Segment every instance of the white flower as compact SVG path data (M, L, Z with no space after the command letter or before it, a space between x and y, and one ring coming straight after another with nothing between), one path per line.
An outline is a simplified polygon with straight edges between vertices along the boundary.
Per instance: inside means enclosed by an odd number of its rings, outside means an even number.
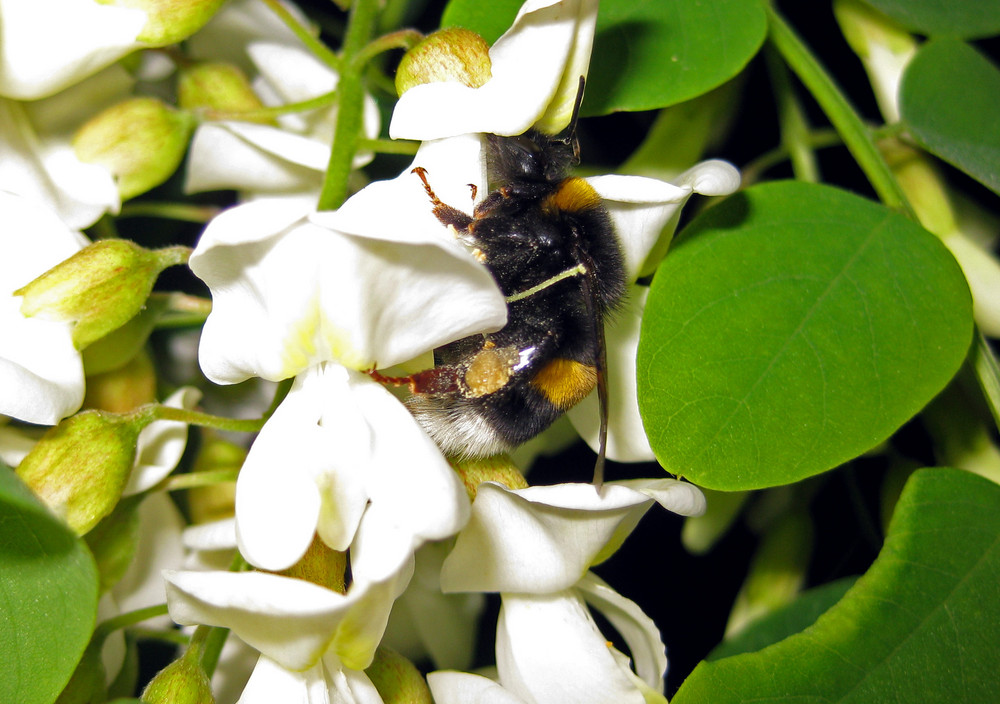
M428 681L438 703L478 701L516 704L520 702L635 702L662 701L662 680L667 662L657 628L634 603L622 597L587 570L613 554L654 501L686 516L704 511L704 497L696 487L670 479L607 483L600 492L587 485L569 484L512 491L488 482L479 487L470 522L459 535L441 573L444 591L501 591L502 602L496 645L498 681L456 672L431 673ZM635 673L624 656L609 646L588 612L585 602L601 612L627 642L634 661Z
M35 199L53 209L66 224L74 228L89 227L105 212L117 212L121 203L112 174L104 167L82 162L76 157L72 145L72 135L86 120L129 94L134 83L124 70L116 66L49 98L32 102L20 102L0 97L0 189Z
M0 95L17 99L34 99L48 96L99 71L140 46L137 38L147 23L147 13L141 9L102 3L94 0L0 0Z
M395 107L390 127L390 137L429 140L469 133L490 133L502 135L517 135L534 126L554 134L569 124L576 96L579 77L587 74L598 7L598 0L528 0L522 7L512 26L490 49L492 78L479 88L471 88L457 82L436 82L415 86L403 94Z
M27 318L20 312L21 298L12 293L84 247L89 242L81 234L67 227L56 215L36 202L0 190L0 218L4 219L0 233L0 386L0 414L37 424L54 424L79 409L84 397L84 377L81 356L72 343L70 323L37 317Z
M184 625L207 624L229 628L243 641L262 653L241 697L242 703L284 701L321 702L381 702L362 670L370 665L393 603L410 578L409 565L381 583L354 582L346 595L306 581L261 572L165 572L169 610L175 621Z
M190 148L185 186L188 193L229 188L238 189L246 197L259 194L297 193L318 193L329 159L336 114L336 108L328 107L307 112L282 115L277 120L277 126L229 120L203 122L196 131ZM193 39L192 48L194 55L203 58L230 60L248 70L254 90L265 105L274 106L305 101L334 91L338 82L338 75L304 46L274 14L258 3L239 2L228 5ZM365 136L375 138L380 129L380 117L374 100L366 94L364 110ZM372 154L364 151L356 156L354 166L359 167L370 161ZM242 52L234 53L234 47L242 48Z

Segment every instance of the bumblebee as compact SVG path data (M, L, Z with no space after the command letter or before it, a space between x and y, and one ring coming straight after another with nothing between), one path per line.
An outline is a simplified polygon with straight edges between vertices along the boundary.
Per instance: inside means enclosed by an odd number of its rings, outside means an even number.
M508 304L508 323L498 332L467 337L434 350L435 367L407 377L380 380L408 384L412 393L406 402L414 417L447 455L470 458L506 453L544 430L597 386L601 403L601 445L594 480L600 484L607 424L607 394L604 379L604 322L622 301L626 288L623 256L608 213L599 195L584 179L567 175L580 160L575 128L583 81L570 127L555 137L533 130L511 137L487 135L487 163L491 192L468 214L438 200L431 185L433 175L418 167L413 171L422 180L436 217L468 244L493 275Z

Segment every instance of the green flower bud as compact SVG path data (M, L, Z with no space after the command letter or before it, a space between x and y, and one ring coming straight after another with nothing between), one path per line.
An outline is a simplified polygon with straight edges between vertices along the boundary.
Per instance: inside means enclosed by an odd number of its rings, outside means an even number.
M101 165L108 169L116 179L120 196L124 200L137 196L164 182L176 171L185 153L195 122L190 114L176 110L157 99L149 97L139 97L126 100L99 113L82 126L73 138L74 151L81 161Z
M83 407L102 410L114 413L126 413L139 407L156 401L156 373L150 356L144 349L127 364L115 370L87 377L86 392Z
M235 65L224 63L206 63L193 64L182 69L178 81L178 105L185 110L202 110L226 113L251 113L264 107L244 73ZM269 118L248 116L245 121L273 123Z
M474 459L466 459L450 458L449 462L463 483L471 500L475 499L478 486L484 481L495 481L513 490L525 488L529 485L520 470L507 455L499 455L491 457Z
M96 0L102 4L139 9L147 12L147 23L136 39L151 46L164 46L176 43L192 35L212 18L225 0Z
M461 28L448 28L434 32L406 53L398 66L395 81L397 92L400 96L407 90L419 84L446 81L456 81L477 89L491 78L491 61L489 55L489 45L477 33Z
M17 291L15 295L23 296L21 311L27 318L37 315L49 319L74 321L73 342L78 350L128 322L144 305L160 272L168 266L184 263L189 253L187 248L177 247L154 251L145 249L128 240L103 240L92 244L65 260Z
M418 670L408 659L385 647L379 647L371 666L365 670L385 704L432 704L433 700L425 680Z
M77 534L84 535L114 509L120 498L133 467L138 435L144 423L132 417L91 410L83 412L66 419L46 433L16 469L17 474L55 513L63 518Z
M235 481L225 481L206 486L194 487L188 491L188 503L193 522L198 524L231 517L235 514ZM214 431L203 428L203 439L201 447L191 469L191 473L222 471L238 472L246 457L248 451L237 444L214 435Z
M214 704L215 701L209 678L195 656L198 651L188 651L188 654L173 662L158 673L150 682L140 696L141 701L147 704Z

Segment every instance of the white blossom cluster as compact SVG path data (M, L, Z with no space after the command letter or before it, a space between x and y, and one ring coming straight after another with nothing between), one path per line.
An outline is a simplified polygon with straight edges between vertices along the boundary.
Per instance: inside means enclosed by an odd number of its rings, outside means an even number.
M442 201L472 211L468 184L487 194L482 133L517 135L574 100L578 76L586 76L597 13L597 0L527 0L510 29L490 48L492 78L478 89L451 82L419 85L402 94L388 128L392 138L422 140L412 164L395 179L368 184L334 211L316 211L317 197L331 149L333 114L326 108L261 124L233 120L203 121L192 133L184 178L188 193L224 188L237 190L241 202L209 221L190 260L190 269L210 287L213 306L200 338L199 362L206 378L221 385L254 378L295 381L254 441L238 476L234 517L186 529L171 502L156 502L157 524L142 523L151 546L102 608L108 613L166 600L175 623L231 628L234 658L255 661L239 702L382 702L366 671L384 643L435 663L427 680L436 702L663 702L664 647L656 626L637 606L589 571L614 553L653 503L685 516L704 511L704 496L692 485L672 479L510 488L491 481L478 485L474 502L451 465L395 396L364 371L425 360L435 347L506 324L507 307L489 272L434 216L414 166L426 169ZM169 70L154 53L129 73L117 59L142 47L143 10L87 2L2 0L0 50L0 294L0 414L27 423L52 425L80 409L85 393L84 367L66 321L24 316L16 290L89 243L79 232L122 206L113 173L74 156L71 136L84 120ZM634 359L646 288L636 283L653 248L691 194L730 194L740 183L734 167L716 160L697 165L673 182L612 174L587 179L605 201L624 251L631 292L626 307L607 329L611 407L608 457L622 462L653 459L637 410ZM308 100L335 89L339 77L256 0L233 0L187 41L192 55L240 64L265 105ZM183 450L183 424L155 424L147 428L128 492L147 491L174 468ZM317 538L327 548L350 555L346 592L280 573L300 562ZM19 44L18 23L40 22L50 12L72 12L101 31L43 47ZM484 593L500 593L502 604L496 630L496 670L489 676L467 673ZM597 400L590 397L569 412L569 421L592 447L598 438ZM10 424L0 427L0 451L13 467L31 447L32 436ZM254 569L241 572L207 568L212 552L237 549ZM590 613L599 610L628 647L628 656L611 646ZM380 129L374 102L367 98L365 131L374 138ZM172 402L192 408L197 395L185 390ZM227 662L218 675L228 677L237 666ZM47 58L41 66L23 51ZM104 654L112 676L114 655Z

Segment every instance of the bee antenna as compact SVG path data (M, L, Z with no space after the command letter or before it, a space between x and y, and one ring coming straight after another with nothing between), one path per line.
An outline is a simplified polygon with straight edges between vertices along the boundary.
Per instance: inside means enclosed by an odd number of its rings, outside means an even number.
M576 129L583 98L585 85L585 76L579 76L578 91L575 100L570 122L567 126L561 133L562 137L557 137L558 141L571 146L573 151L573 164L579 164L580 158L580 149L578 140L576 134Z

